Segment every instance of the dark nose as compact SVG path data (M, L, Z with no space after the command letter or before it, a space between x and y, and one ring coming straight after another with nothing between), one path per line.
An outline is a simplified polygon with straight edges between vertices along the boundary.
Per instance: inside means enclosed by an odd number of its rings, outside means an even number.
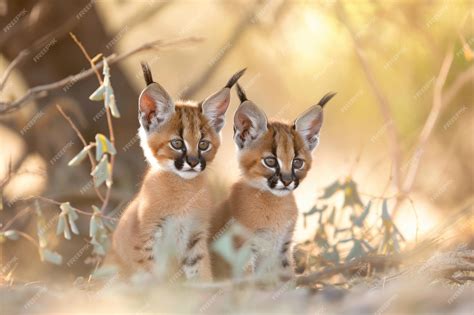
M289 186L291 184L293 180L291 175L286 174L282 174L280 180L281 178L281 180L285 187Z
M193 168L199 163L199 159L196 157L189 156L187 157L186 158L186 162Z

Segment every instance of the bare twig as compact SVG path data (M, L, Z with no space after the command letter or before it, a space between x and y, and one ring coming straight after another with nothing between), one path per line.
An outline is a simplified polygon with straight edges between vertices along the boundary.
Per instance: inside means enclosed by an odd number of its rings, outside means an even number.
M87 60L89 61L91 67L94 71L98 79L99 84L103 84L103 80L101 76L96 67L94 62L83 45L72 32L70 34L72 38L79 47ZM111 112L109 107L105 107L108 126L109 132L109 137L112 144L115 148L115 139L112 119ZM104 212L107 206L110 199L111 191L111 185L107 187L106 194L101 208L101 212ZM111 178L113 175L115 160L115 155L110 155L110 168Z
M138 25L140 25L144 23L151 18L156 18L156 14L170 5L173 1L164 1L162 2L148 2L145 8L126 19L122 25L126 25L131 29Z
M445 92L443 94L443 104L449 104L463 87L468 83L474 81L474 66L471 66L466 70L459 74L456 79L450 86L446 88Z
M191 98L202 88L209 78L211 78L227 55L229 53L245 32L248 27L252 25L252 21L254 18L254 16L259 7L266 3L265 1L256 1L254 6L247 11L242 19L238 23L229 37L224 44L216 54L215 58L199 76L191 83L181 90L183 91L181 97L185 99Z
M29 48L22 50L14 60L10 64L7 69L10 73L15 68L20 65L25 61L25 57L30 54L35 52L41 47L42 47L53 39L60 39L72 28L78 24L78 20L74 14L64 23L60 27L56 28L49 33L41 37L32 44ZM0 92L5 84L10 74L6 71L4 74L5 79L2 77L0 88ZM0 50L7 39L8 38L0 38ZM7 32L11 35L14 34L11 32ZM29 27L34 27L34 25L29 25ZM15 30L20 30L20 28L15 28ZM23 53L23 57L19 58Z
M340 20L346 27L352 39L358 60L365 74L370 87L375 95L385 122L389 122L393 121L393 116L390 107L390 103L384 94L376 79L374 74L364 55L357 36L347 16L344 7L339 1L337 4L337 10ZM387 126L387 131L389 135L390 147L393 163L393 179L398 189L400 190L402 186L402 182L400 172L401 151L399 144L399 136L394 123L389 123Z
M104 83L103 82L102 78L99 72L96 67L95 63L94 62L83 45L71 31L70 33L69 33L71 37L80 49L86 58L89 62L91 69L93 69L95 73L100 84Z
M38 248L40 248L40 246L38 242L32 237L28 234L24 232L16 230L15 231L16 233L22 237L26 239L33 244Z
M17 56L8 66L2 76L0 80L0 92L2 91L10 75L16 66L22 62L30 53L30 50L26 49L20 52Z
M26 200L37 199L46 202L56 205L60 206L63 203L43 196L30 196L32 197L25 198L22 200ZM90 216L94 215L94 213L85 211L77 208L75 207L73 207L75 211L81 214L85 215ZM102 214L100 214L100 217L105 218L111 220L117 221L119 219Z
M8 230L9 227L18 219L22 217L28 213L32 209L29 207L27 207L23 209L15 214L15 216L7 222L5 224L2 228L2 231Z
M305 286L314 284L314 283L341 273L345 273L355 269L358 270L363 267L368 267L369 265L380 266L392 265L396 265L401 264L402 258L399 254L395 256L365 256L339 265L328 267L320 271L312 273L308 275L304 275L297 277L297 284L301 286Z
M84 137L80 131L72 120L62 109L58 103L56 106L61 115L67 120L73 130L74 130L84 146L86 146L88 145ZM92 153L88 152L88 155L90 159L91 164L92 164L94 168L96 164L94 159L92 155Z
M415 152L421 152L433 130L442 108L443 104L442 90L444 85L453 60L453 53L451 48L443 60L440 72L436 79L434 88L433 105L430 113L420 134L419 140ZM415 158L410 164L402 188L402 192L406 193L410 192L415 180L421 158Z
M5 114L13 112L19 109L30 101L45 96L47 92L61 88L71 83L80 81L94 74L95 73L93 69L89 69L73 75L71 75L61 80L52 83L36 86L30 89L20 98L12 102L0 102L0 114ZM106 58L109 64L113 64L122 61L130 56L143 51L154 49L161 49L178 46L184 44L200 42L203 39L195 37L189 37L175 40L155 40L144 44L123 54L117 55L113 54L107 57ZM100 69L103 65L103 62L99 62L96 66Z
M61 114L68 122L79 138L84 146L85 147L88 145L85 139L78 128L77 127L69 116L63 111L61 107L57 104L56 106L58 110ZM91 165L92 170L96 167L96 163L94 158L89 149L87 152ZM94 188L95 190L97 195L101 201L104 201L104 198L102 194L96 186L94 184Z

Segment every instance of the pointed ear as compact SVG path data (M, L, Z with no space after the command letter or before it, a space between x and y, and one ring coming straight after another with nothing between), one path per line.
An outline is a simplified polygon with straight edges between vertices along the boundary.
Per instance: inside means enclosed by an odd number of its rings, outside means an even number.
M159 127L174 113L174 103L163 87L157 83L152 83L141 92L139 99L139 121L146 131L156 130Z
M224 88L210 96L203 102L201 106L202 112L210 122L210 127L211 125L218 134L224 125L224 117L230 103L230 90L232 87L244 73L246 69L243 69L232 76Z
M319 141L319 134L323 121L323 111L321 105L315 105L310 108L302 114L295 120L294 124L294 128L301 136L307 145L310 150L312 150L318 145Z
M147 86L141 93L139 97L139 119L140 123L146 131L154 130L160 126L164 122L174 113L174 104L171 98L164 88L158 83L154 82L149 67L146 63L142 63L142 68Z
M240 104L234 115L234 140L239 148L242 149L250 144L261 136L267 129L267 118L264 112L258 108L255 104L247 100Z
M294 128L301 136L304 140L310 150L313 150L319 143L319 136L320 130L322 126L324 114L323 113L323 108L337 93L330 92L323 96L323 97L318 103L318 104L311 107L297 118L294 123Z

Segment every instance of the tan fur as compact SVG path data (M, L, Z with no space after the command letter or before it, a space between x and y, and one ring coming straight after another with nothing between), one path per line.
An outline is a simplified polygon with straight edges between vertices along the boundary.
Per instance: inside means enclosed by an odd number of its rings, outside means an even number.
M165 217L191 217L196 223L196 229L191 232L190 236L199 234L204 238L203 245L207 237L207 229L210 216L211 203L205 177L201 176L191 179L184 179L170 172L149 171L145 177L142 188L123 215L115 231L113 241L113 247L120 259L121 265L128 271L141 269L150 270L154 262L148 259L153 252L145 248L150 248L154 245L150 240ZM208 280L211 276L209 266L209 256L203 257L204 273L199 276ZM179 192L179 198L170 198L170 196L176 196ZM184 255L178 258L185 259Z
M184 274L187 279L198 278L208 280L212 277L207 243L211 216L211 194L203 174L208 164L213 160L220 145L219 133L224 125L224 118L230 102L230 90L244 73L245 69L234 74L228 81L225 86L198 104L191 102L175 102L161 85L153 80L150 66L144 62L141 64L146 85L138 98L138 119L140 123L139 135L144 154L151 167L145 178L138 194L125 211L114 233L113 246L110 257L115 257L122 269L128 274L141 269L152 272L160 278L169 278L174 281Z
M198 106L188 102L176 105L176 112L166 125L161 128L159 132L151 134L148 143L154 155L159 162L164 162L167 160L176 158L178 154L168 146L169 140L174 136L180 136L180 130L184 140L187 141L192 149L190 152L193 155L197 155L197 144L202 138L210 141L212 145L212 149L208 152L203 153L206 160L212 161L220 144L220 139L217 133L210 127L207 119L201 112Z
M261 158L275 150L277 156L282 162L282 171L287 172L291 172L291 162L295 157L302 158L305 162L304 168L298 172L299 179L303 179L306 175L310 168L312 160L310 151L305 147L304 142L300 135L289 125L283 122L273 121L268 124L268 129L252 147L241 152L239 158L240 169L243 173L243 177L247 180L252 179L257 179L269 175L269 171L261 162Z
M151 271L155 263L159 265L160 261L154 257L153 247L158 240L156 234L168 222L172 222L178 227L176 245L184 248L178 251L177 263L178 269L186 267L186 259L198 259L197 266L197 273L201 279L211 279L210 262L207 247L208 232L212 203L205 176L201 174L191 179L185 179L169 170L151 168L146 175L139 193L124 212L114 233L113 242L113 250L123 271L130 273L141 269ZM207 163L212 161L220 144L218 134L209 126L206 117L202 115L199 107L187 104L177 104L173 116L156 132L148 136L148 145L154 157L158 162L163 164L172 163L180 154L169 147L170 140L179 135L190 147L189 154L197 155L196 149L200 140L207 139L212 145L210 150L201 154ZM191 257L193 252L197 252L195 257ZM186 269L180 272L187 273Z
M233 185L229 198L215 210L211 228L211 236L222 234L229 220L235 220L246 228L255 236L264 238L270 246L270 252L282 254L277 257L280 267L291 269L292 263L290 244L298 212L294 197L291 193L281 196L275 195L271 191L257 187L254 183L271 176L271 171L261 163L262 159L273 152L278 158L281 163L281 172L291 172L291 166L294 158L304 159L305 163L302 169L295 171L298 180L303 180L311 166L311 153L300 136L291 125L280 122L270 122L267 126L267 131L253 144L239 153L239 163L243 177ZM229 276L228 271L223 273L222 260L213 252L213 269L218 278L224 275ZM258 262L265 258L264 249L258 249L253 252L258 256L253 267L258 267Z

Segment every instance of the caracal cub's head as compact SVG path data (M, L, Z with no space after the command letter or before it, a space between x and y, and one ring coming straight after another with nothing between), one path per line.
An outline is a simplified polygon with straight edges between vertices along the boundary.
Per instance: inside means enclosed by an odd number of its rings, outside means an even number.
M224 116L230 101L230 90L244 72L243 70L235 74L221 90L213 94L198 104L191 102L174 102L164 88L153 80L148 64L142 63L143 70L147 86L141 93L139 100L139 116L140 126L139 133L142 147L146 157L151 166L173 172L186 179L193 178L205 170L207 164L213 160L220 144L219 133L224 124Z
M318 104L311 107L297 118L292 124L268 120L264 112L255 105L252 101L248 100L242 88L237 84L237 90L241 103L234 115L234 139L239 151L239 163L245 180L251 185L260 189L269 191L278 196L284 196L296 189L311 167L312 160L311 153L319 143L319 135L323 120L323 107L336 93L328 93L320 100Z

